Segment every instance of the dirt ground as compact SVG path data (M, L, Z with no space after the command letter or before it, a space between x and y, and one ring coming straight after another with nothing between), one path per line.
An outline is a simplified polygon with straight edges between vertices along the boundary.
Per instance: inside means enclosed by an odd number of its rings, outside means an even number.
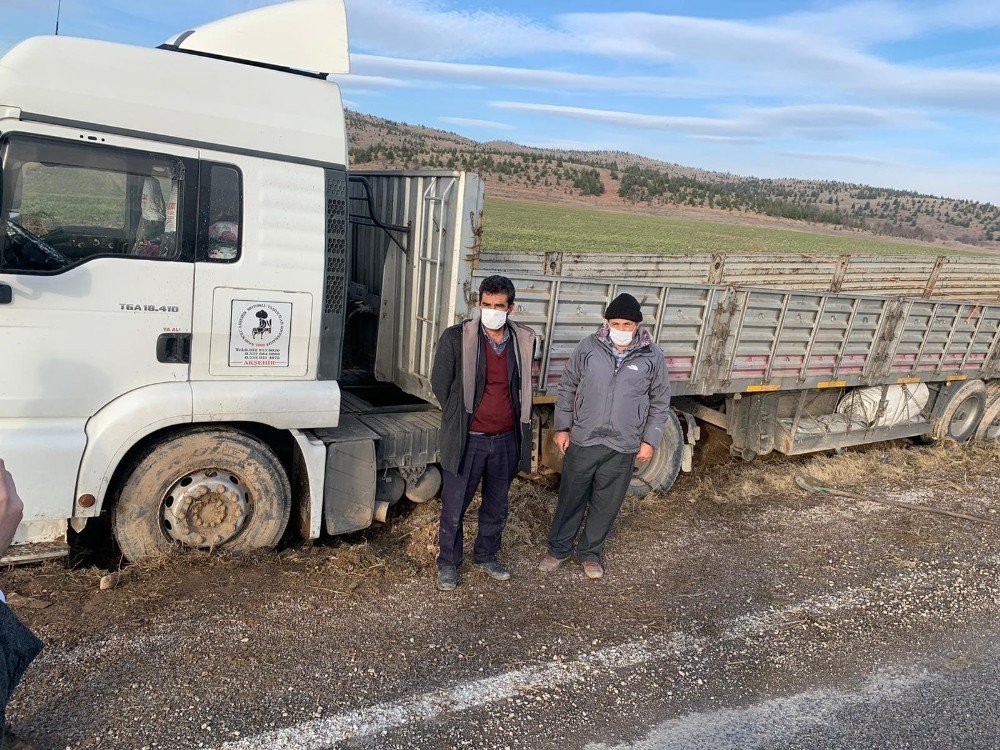
M502 555L515 572L510 584L498 584L465 569L459 591L446 595L433 590L437 505L400 506L388 525L347 538L238 558L191 555L126 567L116 588L99 591L100 578L115 570L113 556L98 551L79 554L72 569L53 563L4 571L0 583L18 614L47 644L8 712L15 729L37 748L289 747L574 747L631 740L658 720L708 702L744 702L813 684L851 678L890 657L915 658L939 634L984 636L977 623L993 623L997 614L998 527L859 501L806 494L794 482L805 473L828 485L866 495L956 509L1000 522L1000 445L876 446L829 456L730 464L709 441L717 459L680 480L670 495L629 499L608 549L608 576L601 582L586 582L573 564L546 578L535 570L556 498L551 483L516 481ZM437 703L432 721L416 698L551 663L587 663L587 652L616 648L604 671L648 663L671 673L641 671L655 686L602 688L594 705L612 705L600 721L582 719L571 695L555 691L551 704L520 687L505 702L526 700L524 711L499 722L476 716L490 700ZM665 666L678 656L677 640L703 644L702 668ZM639 642L655 655L638 661L620 655ZM410 706L418 718L400 724L398 705ZM469 544L475 532L474 507L466 528ZM566 681L591 686L571 670ZM722 665L717 673L703 671L715 659ZM595 670L595 688L608 674Z

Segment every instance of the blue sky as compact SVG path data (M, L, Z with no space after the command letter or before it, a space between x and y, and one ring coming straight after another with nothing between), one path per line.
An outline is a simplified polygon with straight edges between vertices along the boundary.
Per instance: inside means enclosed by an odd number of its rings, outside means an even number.
M363 112L452 130L479 140L504 139L539 146L627 150L687 165L746 175L839 179L1000 203L1000 3L995 0L816 2L694 2L690 0L550 1L348 0L353 74L340 80L348 105ZM62 34L154 45L182 30L240 10L270 4L265 0L63 0ZM53 31L56 0L0 0L0 51L24 37Z

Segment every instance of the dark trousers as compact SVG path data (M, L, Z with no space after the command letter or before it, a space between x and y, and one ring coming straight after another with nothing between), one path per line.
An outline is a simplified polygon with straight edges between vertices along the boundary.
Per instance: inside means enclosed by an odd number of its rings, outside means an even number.
M5 713L7 704L22 675L36 655L41 651L42 645L32 632L22 625L6 604L0 603L0 746L3 745L3 729L5 725Z
M482 480L482 499L478 520L478 532L473 551L473 558L476 563L494 562L501 543L501 536L507 520L509 501L509 489L517 470L519 459L515 435L511 432L497 436L486 436L469 434L458 475L443 470L442 503L439 536L438 566L458 566L462 563L464 551L463 518Z
M632 477L635 457L635 453L622 453L601 445L581 446L571 443L564 458L560 483L558 501L549 536L549 553L559 560L573 555L574 542L583 524L583 532L576 547L577 558L581 560L600 560L605 542L620 511Z

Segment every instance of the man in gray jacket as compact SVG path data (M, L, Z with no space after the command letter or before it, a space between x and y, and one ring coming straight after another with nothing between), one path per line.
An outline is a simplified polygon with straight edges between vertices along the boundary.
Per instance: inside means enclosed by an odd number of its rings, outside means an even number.
M558 503L549 536L548 551L538 568L549 573L572 555L577 534L585 526L575 549L586 576L594 580L604 575L602 556L604 543L619 513L633 473L634 461L648 462L661 444L670 398L669 380L663 353L646 330L639 325L643 318L639 302L630 294L621 294L612 301L605 313L606 323L577 346L561 376L555 413L555 441L564 456Z

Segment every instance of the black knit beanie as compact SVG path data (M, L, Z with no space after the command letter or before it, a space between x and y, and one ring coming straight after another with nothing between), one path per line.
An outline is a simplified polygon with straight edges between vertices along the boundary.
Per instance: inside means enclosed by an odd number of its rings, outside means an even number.
M642 322L643 318L639 303L636 298L627 293L622 293L615 298L607 308L603 318L608 320L615 319L621 319L628 320L638 323Z

